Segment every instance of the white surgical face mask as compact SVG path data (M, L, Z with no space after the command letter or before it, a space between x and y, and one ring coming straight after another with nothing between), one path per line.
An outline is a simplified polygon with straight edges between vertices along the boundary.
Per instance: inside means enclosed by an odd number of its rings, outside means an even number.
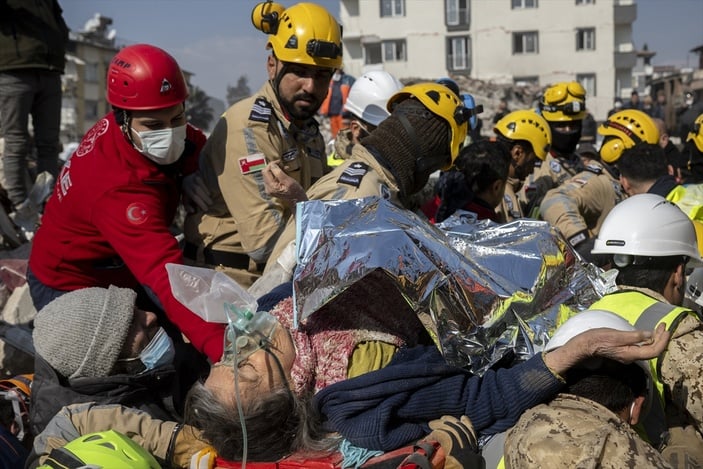
M178 127L144 131L139 132L131 128L140 138L142 148L138 150L145 156L157 164L162 165L172 164L178 160L182 154L185 148L186 130L186 124Z

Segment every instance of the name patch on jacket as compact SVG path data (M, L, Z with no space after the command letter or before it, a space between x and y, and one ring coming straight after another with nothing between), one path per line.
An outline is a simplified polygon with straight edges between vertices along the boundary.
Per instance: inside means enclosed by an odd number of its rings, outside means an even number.
M254 121L267 123L270 119L272 111L272 106L264 97L256 98L249 116L249 121Z
M354 186L358 188L364 176L368 171L369 166L367 164L360 162L354 162L346 168L336 182Z
M242 174L248 174L262 171L266 166L266 159L263 153L256 153L239 158L238 162L241 170Z

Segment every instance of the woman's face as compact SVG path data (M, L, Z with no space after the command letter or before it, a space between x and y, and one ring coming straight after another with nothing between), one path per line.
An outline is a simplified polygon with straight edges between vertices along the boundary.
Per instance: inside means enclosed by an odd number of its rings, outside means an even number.
M243 362L239 366L239 388L244 403L254 396L268 393L283 386L291 387L291 371L296 355L294 344L288 331L279 322L276 326L269 351L262 349L255 351ZM223 403L233 405L235 396L233 363L228 363L219 362L211 367L210 373L204 384ZM272 354L279 359L284 376L282 376Z
M133 130L139 132L179 127L186 124L187 120L185 110L185 106L182 102L178 104L167 108L155 110L134 110L130 111L131 117L130 125ZM138 135L132 132L132 137L137 144L141 147L141 142Z

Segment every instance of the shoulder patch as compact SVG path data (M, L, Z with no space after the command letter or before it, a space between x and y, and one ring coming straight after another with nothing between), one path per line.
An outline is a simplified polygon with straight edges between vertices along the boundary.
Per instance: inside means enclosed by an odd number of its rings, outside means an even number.
M264 122L265 123L269 122L272 112L272 106L270 102L263 97L259 97L255 99L249 118L250 121Z
M601 174L603 170L599 165L595 164L588 164L583 168L587 171L596 174Z
M354 162L347 167L342 173L338 179L336 183L340 183L354 186L358 188L359 187L364 176L368 171L369 166L362 162Z
M109 119L103 118L94 125L84 136L74 154L77 157L82 157L92 151L96 143L97 139L106 133L109 127Z
M266 159L263 153L256 153L242 157L238 160L241 172L245 175L248 174L262 171L266 166Z
M560 162L555 159L549 162L551 171L558 174L559 173L562 171L562 167L560 163Z
M143 203L139 202L134 202L129 205L126 210L126 217L128 221L132 224L136 225L140 225L147 221L149 217L148 211L146 207Z

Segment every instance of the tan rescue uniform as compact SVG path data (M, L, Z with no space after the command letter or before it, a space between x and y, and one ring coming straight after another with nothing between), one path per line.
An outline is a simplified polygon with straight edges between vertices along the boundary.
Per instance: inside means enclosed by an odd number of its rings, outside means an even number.
M519 199L517 193L517 191L521 188L522 182L515 178L508 178L505 188L503 198L499 206L496 210L502 222L510 222L524 217Z
M308 200L334 200L355 199L373 196L380 196L400 205L398 196L399 190L393 175L385 168L361 145L353 145L351 157L313 185L307 192ZM291 218L278 240L270 258L274 262L289 243L296 241L295 219ZM270 262L265 270L268 271L271 264ZM351 174L359 174L355 177ZM358 180L358 186L354 182Z
M567 239L587 229L589 237L597 235L606 216L613 207L625 197L618 180L614 178L597 162L590 162L587 166L588 170L583 171L569 179L561 185L547 192L540 207L541 218L560 229Z
M575 160L571 161L564 158L556 158L549 152L544 161L538 161L532 173L527 177L518 194L520 200L524 209L534 204L534 200L541 201L545 195L549 190L559 186L582 170L582 166L576 163L581 160ZM533 209L531 213L527 213L527 217L538 218L539 212Z
M567 394L560 394L548 404L542 404L525 412L515 426L508 432L504 448L505 468L601 468L605 469L638 468L666 468L670 467L659 453L641 438L629 425L608 409L597 403L578 396Z
M257 159L251 155L263 154L266 162L277 162L286 173L307 189L328 170L324 149L324 141L312 120L305 132L295 131L285 116L275 96L272 86L267 82L255 95L231 106L220 119L201 154L200 173L211 193L213 203L206 213L199 211L186 217L185 224L186 241L198 246L200 253L203 248L247 255L251 258L249 269L224 269L229 274L247 286L256 276L257 266L266 262L279 234L290 216L290 212L282 201L265 193L261 170L247 171L248 158ZM198 264L202 264L202 258L199 254Z

